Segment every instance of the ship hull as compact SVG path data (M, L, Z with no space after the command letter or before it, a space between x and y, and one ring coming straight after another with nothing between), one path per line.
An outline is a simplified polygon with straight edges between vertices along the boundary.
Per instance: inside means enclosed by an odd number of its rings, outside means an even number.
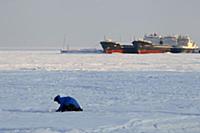
M95 53L93 54L98 53L103 53L103 51L98 49L85 49L73 50L69 50L61 49L60 52L62 54L66 54L64 53L68 54L72 53L70 54L76 54L78 53L83 54L90 54Z
M177 48L175 47L170 49L172 50L169 52L174 53L199 53L200 52L199 49L195 48L191 49L192 48Z
M165 45L154 45L151 43L144 41L134 41L135 42L132 42L135 50L136 52L136 53L140 54L144 54L159 53L163 53L170 52L171 46Z

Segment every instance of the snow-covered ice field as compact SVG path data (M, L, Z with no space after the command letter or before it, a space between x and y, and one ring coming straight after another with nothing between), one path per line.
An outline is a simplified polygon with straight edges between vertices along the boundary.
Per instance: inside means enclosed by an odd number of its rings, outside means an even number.
M145 55L111 54L59 54L59 51L0 51L0 133L83 133L163 133L200 133L200 54L151 54ZM58 94L65 96L69 95L76 98L84 110L83 112L55 112L59 105L52 100Z

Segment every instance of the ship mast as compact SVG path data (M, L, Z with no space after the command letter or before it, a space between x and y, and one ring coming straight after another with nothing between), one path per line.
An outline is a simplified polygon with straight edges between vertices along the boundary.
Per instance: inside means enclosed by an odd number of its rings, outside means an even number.
M66 43L66 35L64 35L63 45L63 49L65 49ZM69 51L69 45L67 43L67 49L65 50Z
M105 34L104 37L104 41L106 41L107 40Z

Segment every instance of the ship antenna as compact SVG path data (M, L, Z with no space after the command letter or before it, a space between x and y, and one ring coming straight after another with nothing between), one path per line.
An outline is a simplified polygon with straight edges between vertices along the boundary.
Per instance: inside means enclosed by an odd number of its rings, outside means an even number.
M69 51L70 47L69 49L69 44L67 42L67 51ZM66 40L66 39L65 38L65 40Z
M106 41L106 36L104 34L104 41Z
M63 45L63 49L65 49L66 43L66 33L64 36ZM67 43L67 51L69 51L69 45Z
M65 34L64 34L63 47L64 50L65 48L65 43L66 39L65 38Z
M131 42L135 40L135 36L130 36L130 40Z

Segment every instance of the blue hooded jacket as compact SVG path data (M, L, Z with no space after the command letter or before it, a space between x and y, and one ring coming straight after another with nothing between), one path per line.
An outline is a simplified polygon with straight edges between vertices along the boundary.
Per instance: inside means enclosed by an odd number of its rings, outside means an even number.
M60 95L57 96L54 98L54 101L57 101L60 105L60 107L56 110L59 111L64 111L67 106L72 105L77 109L79 110L80 108L82 112L82 110L80 106L76 100L72 97L69 96L65 97L60 97ZM78 110L73 110L76 111Z

